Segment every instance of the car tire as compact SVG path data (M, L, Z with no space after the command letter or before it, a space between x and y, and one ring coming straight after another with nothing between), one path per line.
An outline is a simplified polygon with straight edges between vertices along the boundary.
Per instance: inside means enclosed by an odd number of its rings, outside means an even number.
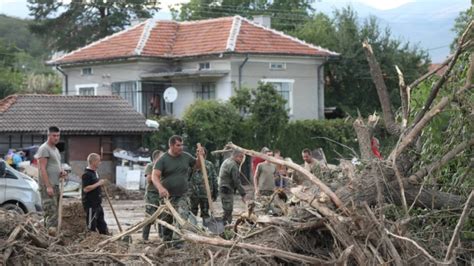
M16 212L20 214L25 214L25 211L17 204L11 203L8 203L1 205L1 209L2 208L6 210L11 210Z

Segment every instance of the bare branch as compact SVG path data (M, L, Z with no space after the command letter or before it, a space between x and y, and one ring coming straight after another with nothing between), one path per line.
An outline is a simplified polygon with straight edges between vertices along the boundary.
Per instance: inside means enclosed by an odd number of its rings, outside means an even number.
M441 265L448 265L452 264L452 261L447 261L449 262L443 261L439 261L428 253L425 249L420 246L417 242L409 238L397 235L390 232L389 230L385 229L385 232L390 235L394 237L402 240L407 241L411 243L419 250L431 261L436 264Z
M395 149L389 157L395 158L399 156L410 144L412 144L421 133L424 128L432 119L435 116L439 113L447 106L450 101L449 97L443 97L440 102L427 113L412 129L403 139L401 143Z
M382 109L383 115L387 130L390 134L395 135L399 135L401 131L399 125L395 121L394 115L392 110L391 103L387 87L383 79L383 75L380 66L375 57L371 46L366 39L362 45L364 49L370 69L370 73L374 82Z
M402 129L406 128L408 121L409 112L410 94L410 87L407 87L405 83L403 74L399 68L398 66L395 66L397 73L398 73L399 81L400 94L402 107L402 126L401 124Z
M421 179L433 171L434 171L445 165L447 163L457 155L463 151L467 148L473 145L474 145L474 138L468 141L465 141L459 144L437 161L432 163L427 166L420 169L415 173L410 176L409 178L413 180Z
M423 107L417 115L412 123L412 127L415 127L418 123L423 118L425 114L430 108L440 89L443 86L455 64L458 58L461 53L464 42L467 35L473 25L473 21L472 20L460 38L458 42L458 47L455 52L452 59L449 64L447 69L441 77L436 83L433 87L427 100Z
M453 251L454 247L457 243L459 238L459 232L464 224L467 214L471 211L470 207L472 201L474 197L474 190L472 190L466 202L462 213L459 219L452 237L445 257L445 262L451 261L453 256Z
M415 88L417 86L423 81L431 76L447 65L452 61L453 57L453 55L450 55L445 61L440 64L439 65L439 66L428 72L421 77L416 80L407 86L411 89L409 90L411 90Z
M363 118L359 116L353 123L353 127L356 133L362 160L369 160L373 158L374 158L372 152L370 143L370 139L372 135L372 131L364 122Z
M248 150L240 147L230 142L226 146L233 149L244 153L250 156L258 157L277 164L286 166L300 173L317 186L325 193L329 196L335 205L339 208L344 208L342 202L332 190L318 178L312 174L307 170L299 165L272 157L266 155L252 150Z

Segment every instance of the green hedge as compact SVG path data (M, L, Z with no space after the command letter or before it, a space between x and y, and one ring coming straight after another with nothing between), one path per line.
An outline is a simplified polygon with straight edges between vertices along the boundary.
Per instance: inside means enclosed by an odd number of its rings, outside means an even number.
M254 128L248 121L240 119L231 114L227 114L226 117L234 117L236 120L228 121L221 120L210 113L205 112L206 116L188 114L187 121L195 121L186 124L185 121L171 118L159 118L160 130L156 133L150 135L147 139L146 145L151 149L159 148L163 150L167 147L167 140L171 135L176 134L183 135L185 139L185 143L190 151L194 151L194 146L196 142L200 142L211 150L215 149L219 149L229 140L240 146L251 149L259 150L264 146L269 146L255 137ZM352 126L352 121L345 121L341 119L334 120L310 120L292 121L287 124L274 144L268 147L272 149L279 149L284 157L290 157L296 162L301 163L301 153L302 149L307 148L312 149L319 148L323 149L329 162L336 163L338 158L352 158L352 151L322 137L327 138L348 146L354 149L358 153L358 147L355 135ZM222 111L222 106L213 106L214 109ZM199 136L205 136L200 140Z
M355 133L352 127L352 122L339 119L333 120L310 120L290 121L273 148L281 150L284 157L290 157L297 162L302 162L301 156L301 152L304 148L308 148L312 150L316 148L321 148L324 150L327 160L332 163L336 163L338 158L353 158L351 150L335 143L337 142L350 147L358 154L358 145L356 139Z

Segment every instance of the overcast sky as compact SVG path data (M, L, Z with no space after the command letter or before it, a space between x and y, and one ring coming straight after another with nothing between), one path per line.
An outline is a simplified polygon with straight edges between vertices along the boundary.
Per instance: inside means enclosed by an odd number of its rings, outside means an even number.
M28 17L27 0L0 0L0 14L4 14L17 17L24 18ZM356 2L363 3L374 8L382 10L386 10L395 8L414 0L331 0L329 1L325 0L325 2L339 2L347 3ZM160 3L161 3L162 13L168 13L162 15L169 15L168 11L169 11L168 6L173 4L180 3L184 3L190 0L161 0ZM316 0L317 2L322 0Z

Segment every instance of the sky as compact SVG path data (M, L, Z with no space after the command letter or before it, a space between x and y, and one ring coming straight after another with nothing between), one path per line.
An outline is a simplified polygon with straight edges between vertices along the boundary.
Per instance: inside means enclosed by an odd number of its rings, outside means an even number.
M17 17L24 18L29 17L28 13L29 13L27 6L27 0L0 0L0 14L4 14ZM358 2L380 10L387 10L395 8L415 0L352 0L334 0L334 2ZM163 15L169 15L169 6L174 4L187 2L190 0L161 0L160 2L162 10L160 13L168 13Z
M329 15L333 13L334 8L340 8L350 5L355 9L361 20L370 15L375 15L379 18L381 27L388 27L392 30L393 36L403 41L407 41L428 51L434 63L442 62L450 53L449 45L455 37L455 33L451 30L454 24L454 18L458 15L460 11L466 10L470 5L471 0L313 0L317 12L322 12ZM0 14L4 14L21 18L29 18L29 11L27 5L27 0L0 0ZM170 5L189 2L189 0L159 0L161 9L155 16L156 19L171 19L171 14L169 10ZM72 1L70 0L56 0L59 1Z

